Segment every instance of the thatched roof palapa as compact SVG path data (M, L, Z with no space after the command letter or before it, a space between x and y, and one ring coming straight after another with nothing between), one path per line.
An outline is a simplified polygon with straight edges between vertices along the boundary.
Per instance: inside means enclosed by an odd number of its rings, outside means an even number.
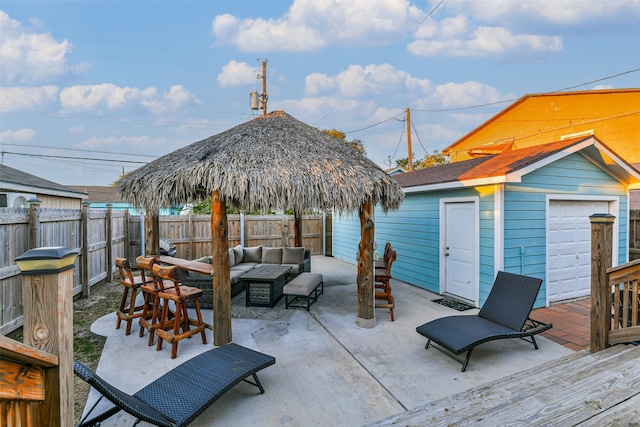
M152 209L197 201L207 197L215 190L233 206L242 210L259 210L291 208L301 211L311 209L334 209L340 212L357 211L368 197L385 210L398 208L403 199L403 192L400 186L377 165L344 142L299 121L282 111L275 111L170 153L134 171L120 181L117 187L123 198L137 206Z
M214 278L214 345L223 345L231 341L230 286L225 201L242 211L293 208L296 213L296 244L300 245L302 235L299 214L308 209L333 209L339 212L359 211L361 223L361 242L359 248L358 279L358 322L367 327L374 323L373 278L373 206L379 204L385 211L398 208L403 199L403 191L397 182L371 161L344 142L297 120L281 111L276 111L170 153L134 171L119 182L117 188L125 199L137 206L146 208L153 212L162 207L194 202L212 195L212 235Z

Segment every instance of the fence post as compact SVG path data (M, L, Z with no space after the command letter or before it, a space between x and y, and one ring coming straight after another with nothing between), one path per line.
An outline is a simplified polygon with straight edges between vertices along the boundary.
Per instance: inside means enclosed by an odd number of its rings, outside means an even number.
M112 244L113 240L112 235L112 204L107 204L105 225L106 249L106 268L107 272L106 281L111 282L113 278L113 270L114 266L113 257L113 248Z
M590 327L591 331L590 344L590 352L594 353L605 349L609 346L608 339L608 334L611 327L611 290L608 284L607 270L612 264L613 224L616 217L610 214L595 214L589 217L591 222L591 312Z
M90 204L89 202L82 202L82 213L81 217L82 225L82 252L81 256L82 268L81 276L82 284L82 297L87 299L90 295L90 283L89 260L89 217L88 213Z
M123 224L124 236L124 246L123 250L124 254L124 258L130 261L130 263L135 265L130 258L130 233L129 229L130 225L130 214L128 209L125 209L124 212Z
M41 425L58 426L64 427L73 425L74 418L73 405L74 396L73 373L73 298L72 293L74 276L73 269L77 253L66 247L33 248L15 259L21 271L24 312L23 339L24 344L54 355L58 357L58 366L46 369L45 374L45 398L41 406L40 419Z
M28 242L28 249L32 249L40 246L40 207L42 202L38 199L28 199L29 207L29 219Z

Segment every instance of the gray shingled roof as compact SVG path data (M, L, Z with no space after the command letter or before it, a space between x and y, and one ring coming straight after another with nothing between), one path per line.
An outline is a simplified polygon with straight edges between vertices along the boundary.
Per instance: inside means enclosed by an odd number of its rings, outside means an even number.
M38 177L2 164L0 164L0 189L9 189L6 184L12 184L10 189L13 191L36 191L45 194L51 194L51 191L72 193L77 194L77 198L81 198L85 195L83 193L66 186ZM23 187L25 190L16 190L16 187Z

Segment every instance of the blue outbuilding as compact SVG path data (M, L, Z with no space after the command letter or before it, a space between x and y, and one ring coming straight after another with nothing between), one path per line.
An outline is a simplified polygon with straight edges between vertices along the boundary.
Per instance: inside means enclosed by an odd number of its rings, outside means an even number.
M640 188L640 173L594 136L585 136L443 165L392 176L405 190L405 199L399 210L386 213L375 210L375 235L381 252L385 242L389 241L398 254L392 272L394 278L481 307L486 299L498 270L541 278L543 282L535 307L546 307L550 303L589 295L591 266L591 229L589 215L607 213L615 216L614 230L613 265L627 262L628 255L629 190ZM359 219L356 215L333 215L333 256L355 264L360 230Z

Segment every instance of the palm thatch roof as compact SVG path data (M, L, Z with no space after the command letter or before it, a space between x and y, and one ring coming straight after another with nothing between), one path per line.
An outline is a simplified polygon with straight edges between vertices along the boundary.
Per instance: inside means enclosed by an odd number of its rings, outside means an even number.
M344 142L297 120L282 111L275 111L198 142L191 144L166 155L134 171L121 180L117 186L123 198L140 207L155 209L202 200L216 190L233 206L242 210L259 210L291 208L301 211L311 209L335 209L340 212L357 211L368 197L385 210L398 208L403 199L403 192L400 186L377 165Z

